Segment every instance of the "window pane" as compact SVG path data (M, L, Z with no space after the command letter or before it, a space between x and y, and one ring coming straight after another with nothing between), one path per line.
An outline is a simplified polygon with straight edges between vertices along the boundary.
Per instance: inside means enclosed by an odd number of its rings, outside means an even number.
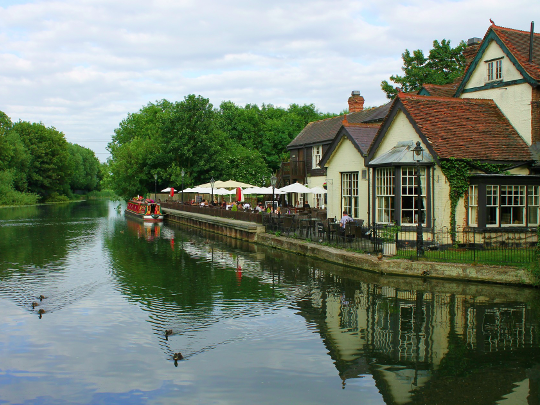
M378 168L376 171L376 181L377 211L376 220L380 223L388 223L394 221L394 185L395 181L394 170L393 168Z
M418 184L417 167L402 167L401 172L402 174L401 179L402 185L401 192L401 224L418 224L418 213L419 209L418 204ZM420 168L420 191L421 195L420 204L420 210L423 224L425 221L425 192L426 188L425 175L425 168Z
M527 206L528 220L528 225L538 225L539 221L538 222L539 216L539 186L528 186L528 197L527 201L528 207Z

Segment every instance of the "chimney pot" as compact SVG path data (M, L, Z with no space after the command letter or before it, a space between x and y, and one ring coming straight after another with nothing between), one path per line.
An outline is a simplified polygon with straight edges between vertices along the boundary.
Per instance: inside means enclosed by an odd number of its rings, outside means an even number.
M349 107L349 111L350 113L355 112L363 111L364 99L360 94L360 90L355 90L353 91L352 91L351 95L348 100Z

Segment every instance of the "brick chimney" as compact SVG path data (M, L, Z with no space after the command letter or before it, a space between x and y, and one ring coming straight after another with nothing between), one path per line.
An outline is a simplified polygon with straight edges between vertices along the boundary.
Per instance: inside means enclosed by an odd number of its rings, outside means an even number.
M348 100L349 108L349 113L358 112L363 110L364 102L364 98L360 95L360 91L356 90L357 91L352 91L351 96Z
M464 49L463 54L465 58L465 66L467 67L472 61L476 55L480 46L482 40L479 38L474 37L467 40L467 47Z

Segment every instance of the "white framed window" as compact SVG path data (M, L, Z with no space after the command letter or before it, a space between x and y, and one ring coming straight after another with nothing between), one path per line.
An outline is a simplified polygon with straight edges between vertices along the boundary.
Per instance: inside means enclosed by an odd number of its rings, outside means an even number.
M358 190L358 172L352 172L348 173L341 173L342 181L342 211L346 211L351 217L355 218L359 218L359 212L358 205L359 201Z
M313 149L313 154L312 167L313 169L321 167L319 166L322 156L322 145L317 145L319 146L313 146L312 151Z
M527 205L528 225L539 225L539 211L540 205L539 190L540 186L528 186L527 196L528 196L527 200Z
M419 212L420 209L420 216L422 219L422 223L425 224L425 208L426 206L425 201L426 193L425 168L421 167L420 170L420 179L421 197L420 201L421 207L418 207L418 200L417 167L402 167L401 172L401 224L417 224Z
M521 225L525 225L525 186L499 186L500 190L500 222L501 226Z
M376 218L378 223L389 223L394 221L395 178L394 168L377 168L375 173L376 177L376 200L377 204L376 211Z
M478 226L478 185L472 185L469 187L468 204L468 222L470 226Z
M488 185L486 188L486 226L497 226L499 222L499 190L498 186Z
M487 81L491 81L500 80L502 79L502 59L496 59L498 60L488 61L487 64Z
M324 203L323 194L313 194L313 203L312 207L319 208L324 205Z

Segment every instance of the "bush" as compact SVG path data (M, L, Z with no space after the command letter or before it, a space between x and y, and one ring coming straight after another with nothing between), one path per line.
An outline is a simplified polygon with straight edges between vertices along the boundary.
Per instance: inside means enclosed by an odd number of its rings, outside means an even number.
M18 191L13 188L13 178L12 174L8 171L2 171L0 174L0 206L13 205L31 205L36 204L39 200L39 195L31 193L26 193Z

